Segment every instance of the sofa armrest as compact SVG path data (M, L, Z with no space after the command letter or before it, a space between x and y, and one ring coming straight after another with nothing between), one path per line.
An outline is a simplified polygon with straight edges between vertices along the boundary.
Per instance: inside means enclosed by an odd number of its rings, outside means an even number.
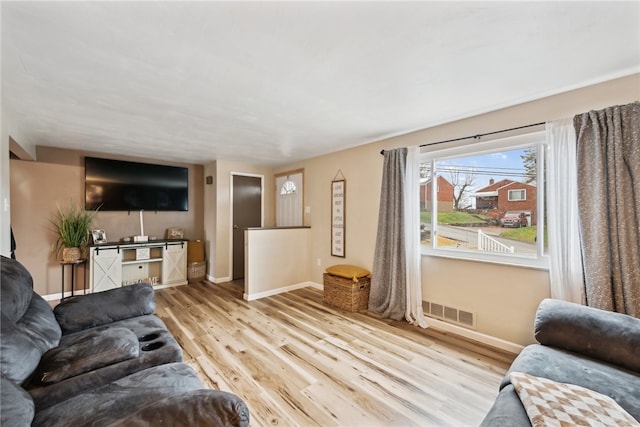
M129 318L151 314L155 311L156 305L152 285L140 283L110 290L66 299L54 308L54 313L63 333L67 334Z
M248 408L244 401L234 394L215 390L201 389L188 392L172 397L160 400L110 424L111 427L123 425L133 426L170 425L245 427L249 425L250 417Z
M559 348L614 364L635 371L640 371L640 319L619 313L611 312L564 301L552 299L545 299L540 304L536 313L535 326L535 337L538 342L543 345Z

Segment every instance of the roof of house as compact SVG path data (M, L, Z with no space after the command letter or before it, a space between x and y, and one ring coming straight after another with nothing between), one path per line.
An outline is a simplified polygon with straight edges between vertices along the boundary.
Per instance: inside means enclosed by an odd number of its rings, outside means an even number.
M476 192L474 194L475 197L497 196L498 191L508 186L516 185L528 187L535 187L535 185L522 182L519 182L507 179L503 179L483 188L480 189Z

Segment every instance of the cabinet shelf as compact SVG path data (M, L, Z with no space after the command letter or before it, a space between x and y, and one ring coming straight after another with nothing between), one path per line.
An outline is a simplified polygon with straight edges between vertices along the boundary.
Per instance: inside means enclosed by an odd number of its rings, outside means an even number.
M124 260L122 261L122 265L134 264L145 263L162 262L163 258L149 258L151 259L129 260Z

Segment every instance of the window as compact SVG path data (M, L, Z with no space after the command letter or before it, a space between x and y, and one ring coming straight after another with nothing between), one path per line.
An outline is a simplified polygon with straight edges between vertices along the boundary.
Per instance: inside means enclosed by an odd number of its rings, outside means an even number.
M537 178L544 176L544 159L545 137L544 131L485 142L478 142L462 147L432 151L422 151L420 172L421 240L424 254L546 268L549 261L545 255L546 239L544 196L545 180Z
M282 195L294 194L296 191L296 186L294 182L290 180L286 180L281 187L280 192L281 196Z
M508 195L508 200L511 201L525 201L526 199L526 191L527 190L524 189L520 190L509 190Z

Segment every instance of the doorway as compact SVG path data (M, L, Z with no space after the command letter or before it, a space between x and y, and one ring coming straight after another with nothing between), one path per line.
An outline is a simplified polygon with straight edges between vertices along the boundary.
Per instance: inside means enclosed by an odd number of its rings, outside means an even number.
M263 177L256 175L244 175L231 173L232 225L232 280L244 278L245 249L244 232L247 228L254 227L261 227L263 224Z

